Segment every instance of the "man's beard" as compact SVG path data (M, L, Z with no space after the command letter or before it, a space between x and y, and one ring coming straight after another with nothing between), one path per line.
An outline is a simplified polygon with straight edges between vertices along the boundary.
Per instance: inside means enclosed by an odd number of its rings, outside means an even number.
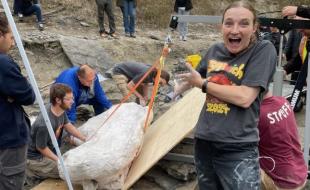
M62 101L61 105L60 103L60 108L61 108L65 111L69 110L70 108L70 106L68 106Z

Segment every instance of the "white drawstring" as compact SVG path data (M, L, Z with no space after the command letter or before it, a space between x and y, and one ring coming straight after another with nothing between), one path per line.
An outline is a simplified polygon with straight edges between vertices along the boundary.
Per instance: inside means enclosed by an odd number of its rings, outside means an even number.
M265 158L266 159L271 159L273 163L273 165L272 169L267 172L272 172L275 168L276 162L275 164L275 160L271 157L264 156L260 156L259 159Z

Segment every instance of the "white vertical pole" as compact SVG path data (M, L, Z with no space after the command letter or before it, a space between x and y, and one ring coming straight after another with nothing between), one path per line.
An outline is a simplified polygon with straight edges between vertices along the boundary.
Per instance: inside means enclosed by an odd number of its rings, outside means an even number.
M310 98L310 66L309 68L310 60L310 53L309 51L308 58L308 66L307 83L307 88L306 105L305 123L304 142L304 157L307 167L308 165L309 156L309 152L310 128L310 102L309 104Z
M22 58L24 64L31 84L33 88L42 114L48 130L50 136L54 147L55 147L56 152L62 168L64 173L64 174L69 190L73 190L69 175L64 165L63 158L62 158L60 150L52 127L46 110L44 104L43 100L41 96L35 79L26 54L20 37L15 23L8 5L7 0L1 0L6 15L8 20L9 24L11 27L14 37L16 43Z

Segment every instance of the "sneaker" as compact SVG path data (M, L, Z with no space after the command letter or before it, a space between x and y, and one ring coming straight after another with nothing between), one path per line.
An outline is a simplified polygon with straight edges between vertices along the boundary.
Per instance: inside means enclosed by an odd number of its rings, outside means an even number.
M187 41L187 37L185 36L183 36L182 39L183 41Z
M24 14L18 13L18 18L20 22L22 22L24 18L23 15Z
M43 23L38 23L38 27L40 31L43 31L44 30L44 26Z
M126 38L127 37L130 37L130 33L125 33Z
M117 39L118 37L115 32L113 33L111 33L110 36Z
M131 32L130 37L135 38L136 38L136 36L133 32L132 34Z
M46 19L44 18L42 18L41 22L42 24L46 24Z
M108 34L106 32L102 32L101 31L100 36L104 38L108 37Z

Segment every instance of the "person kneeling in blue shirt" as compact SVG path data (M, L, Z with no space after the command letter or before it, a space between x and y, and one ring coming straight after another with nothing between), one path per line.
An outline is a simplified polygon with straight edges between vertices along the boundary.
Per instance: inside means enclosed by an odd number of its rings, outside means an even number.
M98 78L94 69L88 65L84 64L79 67L73 67L66 70L61 73L56 79L56 83L63 83L69 85L72 89L74 97L74 102L70 110L67 111L68 119L73 123L75 123L77 118L76 115L76 110L79 105L84 104L88 104L93 106L96 115L100 114L110 108L113 104L108 99L100 85Z

